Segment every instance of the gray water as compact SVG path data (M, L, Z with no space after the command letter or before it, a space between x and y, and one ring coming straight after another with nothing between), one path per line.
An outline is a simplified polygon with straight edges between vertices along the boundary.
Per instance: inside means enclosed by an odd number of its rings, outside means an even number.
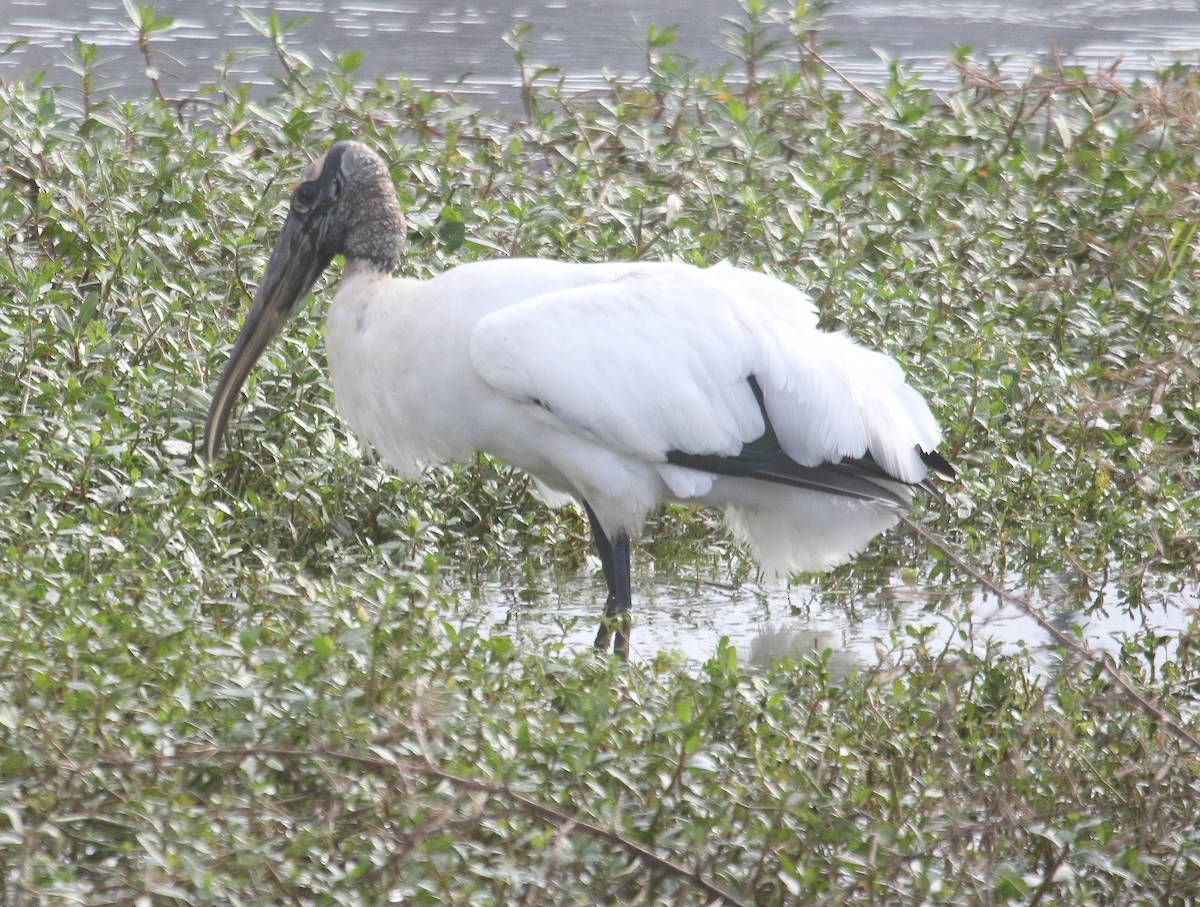
M307 17L288 37L288 46L320 64L324 56L364 51L363 78L404 76L431 88L454 86L485 103L512 104L518 69L503 36L519 22L532 25L532 59L559 68L567 89L582 91L602 85L607 72L635 77L645 70L640 42L648 24L680 26L671 51L711 68L734 62L719 46L730 26L725 17L741 18L736 0L473 0L358 0L346 4L319 0L243 0L239 3L155 0L157 14L175 19L175 28L155 36L152 47L165 91L176 96L211 81L218 68L226 66L242 81L267 84L280 67L267 43L236 10L242 5L262 19L272 10L283 20ZM825 56L850 79L870 86L887 78L887 58L901 58L935 88L955 81L946 57L954 45L970 45L979 56L1006 58L1005 70L1018 77L1054 49L1066 60L1090 67L1111 65L1119 58L1125 76L1143 75L1173 61L1200 62L1200 15L1195 0L837 0L824 23ZM740 584L689 575L683 566L676 575L636 575L634 657L648 659L667 648L701 661L727 636L747 660L761 663L773 655L832 648L838 664L876 666L901 657L908 626L932 627L935 640L1039 651L1050 643L1046 633L1019 610L978 595L951 606L934 604L944 592L900 584L847 606L827 603L813 586ZM75 0L0 0L0 51L19 38L29 42L0 58L0 78L15 79L45 69L52 84L74 84L70 51L74 34L100 47L99 89L122 93L147 91L144 65L120 0L93 0L85 8ZM590 645L604 592L598 568L569 576L516 574L464 585L462 620L533 646L557 639L574 648ZM1078 625L1088 643L1110 650L1122 634L1142 628L1142 618L1121 611L1116 590L1106 592L1107 612L1090 617L1076 613L1068 595L1041 600L1060 626ZM1151 620L1159 631L1174 634L1200 605L1195 591L1163 596Z
M713 654L724 636L747 663L764 667L773 658L831 651L832 669L889 667L902 662L913 644L909 628L920 628L930 651L939 651L950 643L981 653L989 649L1008 654L1028 652L1039 671L1052 672L1060 658L1050 634L1016 605L1004 604L979 591L950 590L898 582L885 590L859 595L852 605L831 600L813 585L781 583L733 583L697 575L682 564L676 572L654 576L635 569L632 658L651 661L659 652L673 651L698 664ZM459 622L476 626L487 635L507 634L519 644L537 647L553 641L581 651L592 645L606 591L597 565L594 571L568 575L516 573L461 585L463 606ZM1151 613L1127 612L1115 585L1088 596L1088 606L1100 599L1104 606L1091 615L1081 612L1078 591L1049 589L1033 596L1033 603L1051 623L1096 651L1114 653L1123 638L1146 628L1175 637L1200 608L1200 594L1195 588L1159 593Z
M711 68L734 61L720 46L729 18L742 19L737 0L525 0L354 0L344 3L321 0L288 0L209 3L196 0L155 0L157 14L175 19L175 28L154 37L155 64L169 92L183 93L209 81L231 53L236 62L230 69L245 81L266 83L279 67L266 40L255 33L236 9L242 6L261 18L274 11L282 22L307 17L290 35L289 46L320 65L324 56L364 51L364 78L404 76L430 88L457 85L468 93L510 101L518 70L504 36L517 22L532 25L532 57L540 64L559 68L568 89L585 90L603 83L605 72L635 77L644 70L644 52L638 47L649 24L679 26L673 52ZM981 56L1009 58L1008 70L1018 75L1054 49L1065 58L1087 66L1108 65L1122 57L1122 72L1137 76L1175 60L1196 61L1200 45L1200 12L1191 0L836 0L822 30L829 60L851 79L875 84L887 76L886 58L902 58L934 86L952 84L954 74L946 59L954 45L969 45ZM0 49L19 38L30 42L0 59L0 77L13 78L35 70L48 70L54 83L70 83L69 57L73 34L102 49L101 87L118 90L145 89L144 69L121 0L93 0L85 6L74 0L0 0Z

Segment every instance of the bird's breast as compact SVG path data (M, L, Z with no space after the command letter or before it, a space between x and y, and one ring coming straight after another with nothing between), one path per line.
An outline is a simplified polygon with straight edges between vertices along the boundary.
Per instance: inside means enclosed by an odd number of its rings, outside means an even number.
M405 475L414 475L427 463L455 460L469 456L474 449L463 411L470 409L479 393L465 353L467 329L455 317L453 308L424 305L422 282L352 274L339 288L331 306L327 324L327 354L337 410L354 433Z

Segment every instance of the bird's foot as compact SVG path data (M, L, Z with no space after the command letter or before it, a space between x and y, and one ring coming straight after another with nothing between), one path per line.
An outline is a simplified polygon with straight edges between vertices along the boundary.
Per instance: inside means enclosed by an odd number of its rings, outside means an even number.
M595 640L594 647L598 652L607 653L610 647L613 654L623 661L628 658L631 629L631 619L628 611L619 611L612 607L614 601L610 598L606 606Z

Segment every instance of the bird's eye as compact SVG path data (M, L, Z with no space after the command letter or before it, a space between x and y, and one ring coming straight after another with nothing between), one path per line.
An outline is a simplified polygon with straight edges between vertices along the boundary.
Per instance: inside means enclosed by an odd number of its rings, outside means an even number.
M315 182L311 181L299 184L296 189L294 195L294 202L299 205L307 208L316 202L318 195L318 190Z

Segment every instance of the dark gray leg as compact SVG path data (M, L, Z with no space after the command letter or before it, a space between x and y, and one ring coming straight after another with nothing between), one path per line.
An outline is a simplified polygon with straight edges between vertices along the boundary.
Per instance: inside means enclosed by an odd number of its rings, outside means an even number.
M608 594L600 627L595 640L595 648L600 651L607 651L612 637L612 652L622 659L628 658L631 623L630 619L631 599L630 546L628 537L622 534L610 541L604 532L590 506L584 501L585 509L600 558L608 590Z

